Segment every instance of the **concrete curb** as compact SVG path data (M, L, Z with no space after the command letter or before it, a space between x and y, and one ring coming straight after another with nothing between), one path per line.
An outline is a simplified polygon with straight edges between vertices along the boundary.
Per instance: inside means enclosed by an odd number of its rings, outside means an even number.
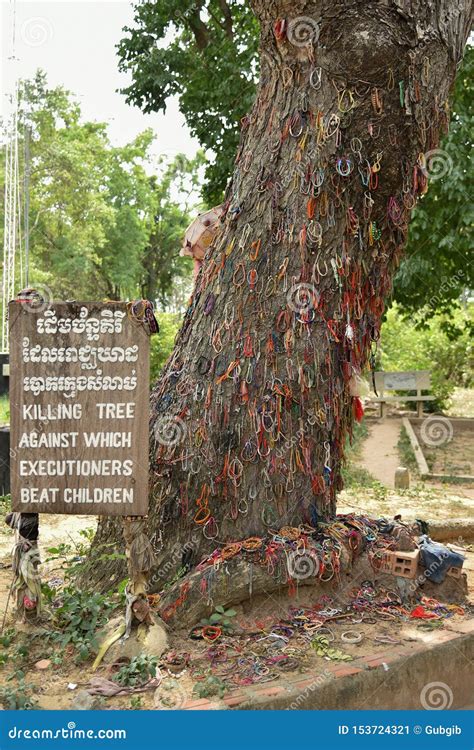
M424 418L417 418L405 416L402 419L402 423L408 435L414 454L417 464L421 480L435 481L458 484L474 482L474 476L470 475L438 474L431 472L427 463L422 446L413 428L413 424L419 426L430 419L436 419L439 415L428 415ZM440 415L438 417L451 425L451 431L453 425L472 427L473 420L469 418L445 418Z
M421 691L432 683L441 683L445 686L448 697L452 694L452 703L445 707L454 709L464 706L471 700L469 688L474 657L474 620L467 620L454 624L448 623L445 630L426 634L424 640L391 647L384 651L348 663L340 664L328 661L326 669L322 673L316 674L310 672L290 678L239 688L226 695L223 700L209 700L205 699L189 700L183 706L184 710L285 710L385 709L422 709L426 707L421 703Z
M474 539L474 522L467 519L456 521L429 521L429 536L439 542L454 542L462 539L467 543Z

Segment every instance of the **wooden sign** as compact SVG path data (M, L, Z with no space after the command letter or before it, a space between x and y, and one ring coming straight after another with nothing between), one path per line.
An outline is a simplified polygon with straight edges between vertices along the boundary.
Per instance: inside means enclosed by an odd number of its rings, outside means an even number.
M146 515L148 502L149 346L149 337L143 326L129 317L125 303L58 302L41 309L30 302L14 301L9 304L10 347L11 480L12 506L14 511L82 515Z
M384 373L384 385L387 390L416 390L417 385L415 373L409 372L392 372L388 373Z

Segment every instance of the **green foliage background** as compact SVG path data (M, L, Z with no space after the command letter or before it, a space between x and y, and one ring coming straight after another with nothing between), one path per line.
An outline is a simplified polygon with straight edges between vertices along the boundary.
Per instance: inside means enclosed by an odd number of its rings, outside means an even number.
M152 336L150 342L150 379L152 384L157 379L165 363L173 349L175 338L180 326L182 318L181 314L163 313L158 316L160 328L159 334Z
M109 140L106 123L83 121L80 108L72 94L61 87L49 88L44 72L38 71L34 80L22 82L20 90L20 175L24 173L24 136L29 131L30 169L30 286L47 287L54 299L127 299L145 296L166 306L172 303L176 279L190 279L192 263L179 255L183 234L190 221L198 193L203 156L200 152L193 160L178 154L173 161L152 161L151 152L154 134L147 129L126 146L114 147ZM5 169L5 146L0 150L0 192L4 191ZM3 243L3 200L0 209L0 231Z
M403 315L399 306L395 305L389 310L381 330L380 351L380 368L387 371L431 370L432 392L437 398L430 408L427 402L426 409L439 409L447 405L455 387L473 387L473 319L474 305L463 307L457 307L448 314L442 313L434 314L424 325L420 325L420 315L413 315L410 319Z
M161 0L135 3L134 8L134 25L124 29L124 37L118 46L119 66L121 71L132 76L132 84L123 90L128 101L146 112L165 111L169 96L179 95L179 105L192 134L209 153L203 197L208 204L214 205L220 202L225 185L231 173L240 135L239 122L250 108L255 94L258 66L258 25L248 3L236 0Z
M466 290L474 289L474 267L471 256L474 219L473 182L474 102L474 47L467 47L464 61L457 78L452 103L452 113L449 133L440 143L439 165L446 173L441 179L431 180L428 192L416 207L410 228L406 257L402 262L394 283L394 297L406 309L413 311L425 308L424 318L429 319L434 311L448 311L452 303Z

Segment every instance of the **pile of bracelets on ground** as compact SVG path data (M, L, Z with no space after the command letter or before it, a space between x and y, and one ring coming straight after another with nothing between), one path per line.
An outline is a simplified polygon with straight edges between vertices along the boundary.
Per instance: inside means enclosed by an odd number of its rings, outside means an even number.
M243 686L275 680L281 673L306 669L310 659L318 657L326 660L347 661L356 657L346 651L357 647L367 639L378 645L399 643L395 624L413 623L422 628L441 627L445 620L455 615L464 616L468 610L455 604L444 603L426 596L417 596L415 604L403 603L400 591L366 579L349 589L322 594L312 606L289 606L286 617L274 621L271 616L255 621L252 629L248 625L227 629L217 624L197 624L189 634L195 642L192 659L186 665L193 680L199 682L211 677L226 686ZM333 523L319 526L317 530L307 526L291 527L285 526L263 537L253 537L228 543L217 549L196 567L202 572L201 588L208 591L219 568L234 559L239 558L264 566L276 575L288 573L288 553L311 553L319 555L319 567L314 568L320 580L330 580L338 572L338 560L343 548L353 557L366 550L375 574L380 569L379 561L385 550L396 548L397 543L386 531L388 522L350 514L338 516Z
M458 605L442 603L435 599L422 596L417 607L404 606L398 593L382 587L376 588L372 581L364 581L356 588L347 593L347 603L343 604L326 595L321 596L312 607L289 607L287 616L270 624L256 622L256 630L225 633L219 628L213 629L221 632L204 651L193 658L190 665L191 676L198 681L210 674L230 684L242 686L276 679L281 672L294 671L308 664L308 656L316 642L326 642L330 648L336 643L344 649L361 643L368 635L358 626L381 624L380 632L373 632L368 637L376 643L398 643L393 629L387 634L387 622L408 623L413 616L434 618L440 622L455 615L463 616L466 610ZM345 631L335 634L333 625L341 625ZM337 654L349 659L353 658L337 649ZM198 628L192 630L194 638Z
M396 542L393 538L380 532L377 521L364 516L350 514L337 516L334 522L327 524L319 524L318 529L305 525L294 527L285 526L277 530L269 532L265 537L251 537L243 540L230 542L214 550L210 555L200 562L196 569L203 571L211 566L217 571L223 563L238 557L253 563L266 566L269 573L284 579L291 578L291 565L296 566L298 562L298 555L306 557L308 562L312 563L312 575L322 581L328 581L339 575L341 550L346 548L351 560L364 550L368 550L370 562L376 571L379 566L379 561L384 551L396 548ZM288 564L288 556L293 553L292 563Z

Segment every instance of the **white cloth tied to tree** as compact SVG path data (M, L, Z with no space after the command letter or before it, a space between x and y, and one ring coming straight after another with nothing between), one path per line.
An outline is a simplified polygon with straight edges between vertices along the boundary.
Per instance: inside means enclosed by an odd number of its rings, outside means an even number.
M41 561L37 543L38 531L38 518L36 514L9 513L6 518L6 523L17 532L12 554L13 589L17 592L17 606L20 611L29 611L36 610L37 615L42 611L41 588L39 569Z

